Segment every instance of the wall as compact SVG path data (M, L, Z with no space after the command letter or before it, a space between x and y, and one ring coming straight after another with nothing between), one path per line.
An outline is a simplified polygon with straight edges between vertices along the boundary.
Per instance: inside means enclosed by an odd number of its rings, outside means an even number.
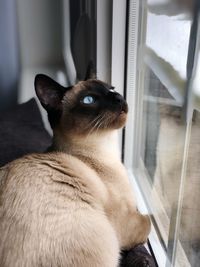
M17 86L19 74L19 66L18 47L17 24L16 4L15 0L1 0L0 3L0 110L5 109L15 104L17 99Z

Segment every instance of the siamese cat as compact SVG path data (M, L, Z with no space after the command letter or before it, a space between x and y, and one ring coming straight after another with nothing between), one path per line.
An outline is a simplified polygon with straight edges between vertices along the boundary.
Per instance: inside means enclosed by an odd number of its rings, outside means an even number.
M119 267L120 249L128 249L146 241L150 230L150 221L148 216L142 215L138 212L131 187L125 168L121 162L116 141L116 130L124 126L128 111L127 104L123 97L107 84L101 81L93 79L82 81L75 85L67 88L60 85L46 75L38 74L35 79L35 87L36 93L43 107L47 110L49 121L53 130L53 143L51 149L46 153L29 155L8 164L0 169L0 267Z

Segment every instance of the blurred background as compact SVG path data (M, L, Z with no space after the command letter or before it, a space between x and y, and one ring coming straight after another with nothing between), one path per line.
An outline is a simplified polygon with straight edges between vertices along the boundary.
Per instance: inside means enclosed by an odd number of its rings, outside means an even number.
M25 101L34 95L33 80L36 73L45 73L58 80L64 85L69 85L74 84L77 79L84 79L89 61L95 68L96 62L96 1L80 0L72 1L36 0L32 1L20 0L2 0L0 3L0 95L0 110L5 110L14 105L17 101L21 102Z

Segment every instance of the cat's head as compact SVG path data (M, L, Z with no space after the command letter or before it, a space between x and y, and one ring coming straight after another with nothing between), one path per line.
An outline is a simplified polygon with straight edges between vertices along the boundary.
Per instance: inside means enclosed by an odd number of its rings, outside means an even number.
M35 79L35 87L36 93L42 105L47 111L50 123L53 130L57 128L61 128L69 132L80 134L86 134L94 132L121 128L125 125L128 109L127 103L121 95L115 91L113 87L101 81L94 79L89 79L85 81L82 81L73 86L65 88L52 79L47 76L42 74L38 74Z

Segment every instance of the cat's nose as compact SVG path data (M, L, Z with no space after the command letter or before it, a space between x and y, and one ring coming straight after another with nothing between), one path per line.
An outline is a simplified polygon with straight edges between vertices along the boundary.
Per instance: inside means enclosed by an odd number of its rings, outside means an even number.
M118 105L121 109L123 111L127 113L128 111L128 106L125 100L119 93L115 92L110 92L110 96L113 103L115 103L115 106L117 103L117 107Z
M121 103L125 100L124 99L120 94L116 92L110 91L109 93L110 99L116 103Z
M124 102L124 98L120 95L121 94L115 93L115 101L120 104Z

